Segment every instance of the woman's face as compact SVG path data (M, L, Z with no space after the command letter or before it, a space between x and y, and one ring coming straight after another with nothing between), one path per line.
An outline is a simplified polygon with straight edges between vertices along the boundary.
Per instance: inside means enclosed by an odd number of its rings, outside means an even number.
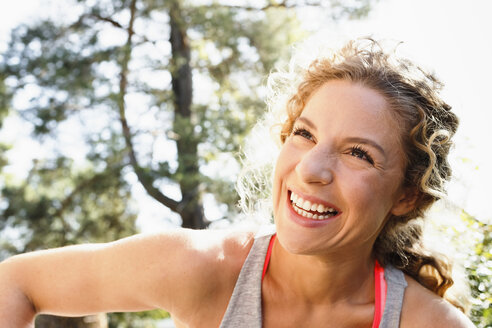
M400 130L388 109L386 100L378 92L358 84L342 80L334 80L326 83L311 95L302 113L295 123L292 133L285 141L276 164L273 195L275 220L279 241L289 252L301 254L319 254L342 249L370 249L390 213L400 215L407 211L409 205L401 187L404 167L404 155L400 140Z

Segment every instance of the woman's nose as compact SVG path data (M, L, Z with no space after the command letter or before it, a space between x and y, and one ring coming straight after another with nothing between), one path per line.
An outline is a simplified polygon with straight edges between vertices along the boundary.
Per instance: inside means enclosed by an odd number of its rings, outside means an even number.
M333 181L333 170L335 163L333 155L328 152L317 147L314 147L304 154L300 161L296 166L295 170L301 180L307 183L313 183L328 184Z

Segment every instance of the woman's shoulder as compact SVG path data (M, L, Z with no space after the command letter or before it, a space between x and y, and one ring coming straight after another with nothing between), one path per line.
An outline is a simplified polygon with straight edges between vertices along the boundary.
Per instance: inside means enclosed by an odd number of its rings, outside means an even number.
M468 328L474 326L471 322L462 312L447 301L426 288L409 276L404 275L408 285L405 292L401 317L401 328L425 327L431 327L435 328L444 327Z
M214 285L214 281L219 281L220 284L224 283L226 278L236 279L233 276L237 276L252 246L256 232L253 230L236 229L212 230L196 230L179 228L171 232L163 232L155 234L154 237L150 237L148 241L152 244L152 239L160 240L162 246L161 250L174 250L172 256L178 258L173 262L179 264L184 268L189 268L190 278L198 284L203 284L209 286ZM167 254L163 252L161 255L164 259Z
M232 266L238 265L243 262L249 251L252 245L256 231L252 229L199 230L180 228L152 233L139 235L135 238L142 240L138 243L138 247L157 253L164 259L172 253L172 256L180 258L189 264L194 266L198 265L221 264ZM189 257L193 258L196 261L188 262Z
M256 233L254 230L244 230L208 230L203 232L203 245L197 245L203 253L204 250L208 254L203 257L212 263L214 268L219 271L221 275L231 276L235 283L235 281L253 244Z
M182 257L179 262L185 271L181 273L182 281L176 283L180 285L180 294L187 297L181 297L174 308L173 314L182 321L187 323L198 322L215 322L220 318L228 303L243 264L252 246L256 232L252 230L197 230L180 229L176 232L179 236L180 253Z
M205 273L217 271L221 272L225 269L234 270L240 269L253 243L255 230L224 230L198 230L179 228L156 232L140 234L108 244L110 248L117 248L120 243L121 252L125 254L129 252L135 252L141 257L148 258L162 266L173 266L180 269L185 268L201 269L201 273L192 278L206 277Z

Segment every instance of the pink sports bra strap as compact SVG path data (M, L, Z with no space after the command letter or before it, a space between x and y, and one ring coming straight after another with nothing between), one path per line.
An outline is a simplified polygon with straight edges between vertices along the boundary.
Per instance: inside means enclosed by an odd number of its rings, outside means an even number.
M270 240L266 255L264 264L263 269L262 278L262 282L266 273L270 259L272 250L273 249L273 245L276 238L276 234L273 234Z
M384 277L384 268L380 266L380 265L376 259L374 268L375 288L375 304L374 317L373 321L372 328L378 328L380 324L384 312L387 290L387 286L386 281ZM276 239L276 234L273 234L270 240L265 259L263 268L262 281L267 271L271 255L275 239Z
M375 264L374 274L375 280L375 303L374 318L372 328L378 328L380 324L384 311L387 292L387 286L386 281L384 275L384 268L380 266L379 262L376 259Z

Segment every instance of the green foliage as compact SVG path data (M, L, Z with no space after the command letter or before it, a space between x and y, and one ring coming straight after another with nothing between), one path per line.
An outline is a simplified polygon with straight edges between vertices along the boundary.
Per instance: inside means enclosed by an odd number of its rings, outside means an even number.
M113 168L99 171L89 168L82 170L75 169L72 160L61 157L55 159L36 163L29 173L28 177L25 181L17 182L13 178L4 175L2 194L2 199L7 205L0 212L0 227L18 228L23 233L19 236L24 242L21 248L15 249L12 245L7 248L18 252L30 251L42 248L63 246L80 242L100 242L114 240L135 233L134 223L136 216L129 205L131 201L130 189L128 183L124 180L121 169Z
M367 0L354 0L351 6L347 6L347 2L340 0L336 0L332 2L332 18L336 20L342 17L347 17L351 19L356 19L364 17L368 14L371 8L375 1Z
M471 318L478 328L492 327L492 236L492 226L484 223L478 220L464 211L462 211L461 218L466 224L468 228L477 232L478 237L476 241L475 248L471 250L466 263L466 269L470 284L472 296L475 300L471 312Z
M154 328L156 321L164 319L169 318L169 314L165 311L161 310L155 310L151 311L132 313L114 313L110 314L108 322L108 328Z
M7 88L5 84L5 75L1 74L0 75L0 129L2 126L4 118L8 115L10 107L10 102L12 97L11 93Z

